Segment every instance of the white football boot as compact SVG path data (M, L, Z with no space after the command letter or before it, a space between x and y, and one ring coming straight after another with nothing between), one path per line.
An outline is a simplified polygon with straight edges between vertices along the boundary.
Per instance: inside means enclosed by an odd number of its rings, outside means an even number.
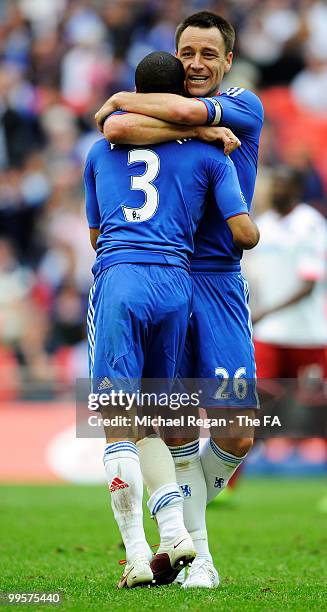
M178 574L174 581L174 584L179 584L180 586L185 582L187 575L187 571L186 573L187 568L185 566Z
M168 543L161 544L156 555L152 559L150 564L154 577L156 585L172 584L183 568L191 564L196 557L196 553L192 539L186 531L184 536L182 535Z
M211 561L205 559L197 558L191 566L187 577L183 583L181 587L185 589L192 588L206 588L211 589L215 588L219 586L219 576L217 571Z
M118 588L131 588L145 586L154 586L155 583L153 573L150 566L150 561L145 557L136 557L131 563L127 562L123 573L118 583Z

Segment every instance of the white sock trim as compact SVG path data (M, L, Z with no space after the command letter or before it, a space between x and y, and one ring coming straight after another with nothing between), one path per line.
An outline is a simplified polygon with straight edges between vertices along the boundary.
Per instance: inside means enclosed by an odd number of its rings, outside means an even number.
M247 453L243 456L239 457L227 452L223 450L216 444L212 438L210 438L210 442L209 442L211 449L215 455L230 467L236 467L244 460L247 455Z
M152 516L155 516L156 513L164 507L170 505L183 503L183 499L176 483L170 483L159 488L150 498L147 503L147 504Z
M111 459L117 458L128 457L135 460L139 463L138 451L136 446L133 442L127 441L120 441L118 442L110 443L105 446L103 460L104 464Z
M173 458L176 464L176 460L180 459L182 460L186 458L189 459L194 459L199 457L199 440L195 440L180 446L169 446L169 449Z

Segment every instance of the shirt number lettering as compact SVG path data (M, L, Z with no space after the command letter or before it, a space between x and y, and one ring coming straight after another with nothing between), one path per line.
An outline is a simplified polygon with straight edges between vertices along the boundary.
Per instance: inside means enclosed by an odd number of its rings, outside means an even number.
M145 163L146 167L145 173L140 176L131 176L131 190L142 190L145 195L145 199L143 205L137 208L122 206L125 219L129 222L141 222L148 221L156 213L159 202L159 194L157 189L152 183L158 175L160 167L160 160L157 154L150 150L142 150L138 149L129 151L128 161L128 165L139 162Z
M241 367L236 370L233 379L233 391L236 398L242 400L246 398L247 394L248 387L247 380L242 377L246 376L246 367ZM225 368L219 367L215 369L215 376L221 377L221 381L219 386L213 398L221 400L224 399L230 399L231 393L227 390L230 378L228 372Z

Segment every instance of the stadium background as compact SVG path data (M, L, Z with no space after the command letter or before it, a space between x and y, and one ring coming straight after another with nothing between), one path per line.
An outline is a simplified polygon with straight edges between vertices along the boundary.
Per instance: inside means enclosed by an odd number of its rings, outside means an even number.
M82 175L86 152L99 136L92 117L106 97L118 90L134 89L133 74L138 61L152 50L174 51L174 32L176 24L187 14L206 8L222 14L236 26L237 38L233 68L223 84L223 89L236 84L257 91L265 106L266 119L261 142L259 173L254 203L254 215L269 208L269 186L274 166L282 162L303 169L306 177L303 199L327 217L327 4L313 0L215 1L149 0L104 1L100 0L1 0L0 5L0 398L0 482L49 482L63 479L78 482L103 482L100 440L74 440L74 387L76 378L87 376L85 313L93 259L84 212ZM294 448L292 441L270 442L257 447L246 467L249 473L321 474L326 467L326 448L322 440L304 440Z

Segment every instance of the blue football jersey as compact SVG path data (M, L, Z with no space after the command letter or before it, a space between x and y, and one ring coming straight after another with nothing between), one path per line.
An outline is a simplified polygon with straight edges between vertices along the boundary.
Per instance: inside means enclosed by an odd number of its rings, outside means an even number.
M208 110L208 124L221 125L230 128L241 141L241 146L230 155L236 168L242 192L250 210L251 203L254 192L257 170L259 140L263 122L263 107L259 98L253 93L243 88L233 87L220 95L213 98L201 98ZM240 260L243 252L235 246L227 229L223 219L213 202L209 200L207 208L196 235L195 244L195 250L192 260L192 270L203 271L224 270L240 268ZM214 119L218 116L219 123Z
M225 224L231 240L231 233L225 221L228 217L247 212L247 205L241 192L234 163L215 146L190 139L149 146L115 146L102 139L94 144L88 155L84 174L86 198L86 209L89 227L101 229L97 244L97 257L94 269L95 274L115 263L151 263L175 265L188 269L190 257L194 249L194 235L205 208L206 194L211 191L215 209Z

